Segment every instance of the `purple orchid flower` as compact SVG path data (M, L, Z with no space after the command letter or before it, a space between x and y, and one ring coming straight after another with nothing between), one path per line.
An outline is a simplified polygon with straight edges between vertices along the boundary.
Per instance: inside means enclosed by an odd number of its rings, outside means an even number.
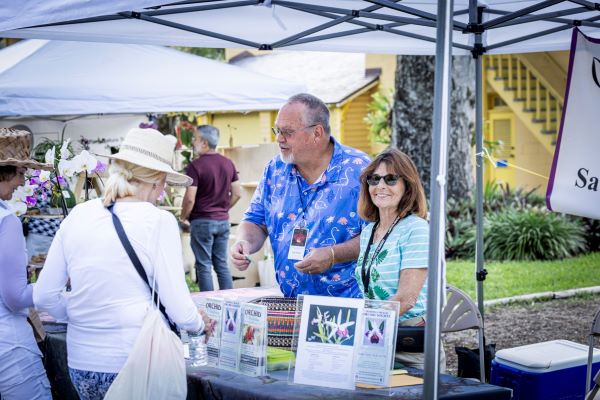
M102 161L97 161L97 162L96 166L92 172L93 173L102 173L105 171L106 171L107 166L108 165L101 162Z
M28 207L34 207L37 203L37 196L33 195L34 196L26 196L26 203Z

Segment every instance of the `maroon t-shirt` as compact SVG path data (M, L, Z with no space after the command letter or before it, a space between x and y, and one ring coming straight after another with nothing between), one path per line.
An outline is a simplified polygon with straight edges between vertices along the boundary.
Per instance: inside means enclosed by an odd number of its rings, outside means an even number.
M189 217L190 221L198 218L202 218L216 220L228 220L229 216L228 212L230 204L231 183L238 180L238 176L235 166L231 160L218 153L208 153L201 156L188 165L186 172L193 180L192 186L197 186L197 191L194 206Z

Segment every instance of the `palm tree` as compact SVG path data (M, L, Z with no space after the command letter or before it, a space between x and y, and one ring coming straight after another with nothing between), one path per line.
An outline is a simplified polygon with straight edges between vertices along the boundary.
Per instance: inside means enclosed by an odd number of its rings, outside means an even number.
M429 195L430 179L431 145L435 60L433 56L397 56L396 91L394 100L392 145L409 154L416 164L421 176L427 195ZM447 196L458 200L469 198L473 186L472 167L472 155L471 151L474 121L474 63L470 56L454 56L453 67L451 97L451 133L449 138L448 179Z

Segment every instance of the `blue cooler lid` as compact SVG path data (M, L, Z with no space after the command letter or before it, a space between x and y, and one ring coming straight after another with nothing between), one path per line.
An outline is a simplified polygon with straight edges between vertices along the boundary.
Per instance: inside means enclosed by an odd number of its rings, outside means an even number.
M495 358L496 362L507 365L520 370L542 373L571 368L572 367L587 364L588 350L588 346L566 340L555 340L496 351ZM600 361L600 350L594 348L593 361L595 363Z

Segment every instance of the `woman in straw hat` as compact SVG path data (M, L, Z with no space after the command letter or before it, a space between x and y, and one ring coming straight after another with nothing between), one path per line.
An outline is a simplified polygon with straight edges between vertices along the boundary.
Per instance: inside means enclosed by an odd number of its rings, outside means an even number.
M34 301L38 309L45 310L57 319L68 320L67 341L68 366L71 380L82 399L102 399L126 361L151 303L151 290L138 273L118 236L111 213L115 214L121 222L126 235L142 265L150 285L154 280L167 315L179 328L196 332L204 329L203 318L192 300L185 282L179 228L173 215L156 207L155 203L167 184L185 186L191 183L190 178L174 171L171 166L175 142L154 129L132 129L126 136L109 170L104 199L92 200L76 206L62 223L49 250L46 261L34 291ZM62 292L70 277L71 292L65 297Z
M51 169L50 165L37 163L29 158L31 138L30 132L7 129L0 129L0 394L3 399L51 399L50 387L41 359L41 354L34 338L32 330L27 321L28 307L33 306L32 293L32 285L27 283L27 256L21 222L10 210L6 201L10 199L15 189L24 184L24 175L27 168L44 169Z

